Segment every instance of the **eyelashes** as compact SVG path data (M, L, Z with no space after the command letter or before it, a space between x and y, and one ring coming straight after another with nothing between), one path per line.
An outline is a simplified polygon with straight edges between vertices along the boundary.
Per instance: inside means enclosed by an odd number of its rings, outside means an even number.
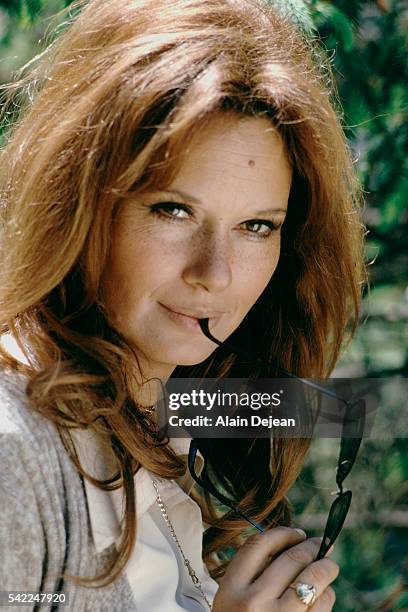
M245 225L249 226L249 225L261 227L263 226L267 229L260 231L254 231L248 230L249 232L254 234L260 237L265 238L269 237L274 231L278 231L283 223L275 223L269 220L259 220L255 219L244 222Z
M193 212L191 208L185 205L168 202L162 202L150 206L151 213L158 216L174 222L174 221L178 222L179 220L188 218L188 216L192 216ZM187 214L183 216L175 215L171 215L171 211L176 209L182 211Z
M150 213L158 218L171 223L181 223L193 216L193 210L188 206L184 204L169 202L161 202L150 206ZM264 239L268 238L272 233L278 231L281 227L284 221L275 222L270 220L256 219L251 219L240 224L247 226L246 232L253 237ZM249 225L258 229L256 231L249 229ZM175 211L181 212L184 214L171 214Z

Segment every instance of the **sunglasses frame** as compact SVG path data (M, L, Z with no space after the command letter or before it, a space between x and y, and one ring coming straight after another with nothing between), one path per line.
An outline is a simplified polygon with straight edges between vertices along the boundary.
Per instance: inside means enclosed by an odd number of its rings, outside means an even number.
M228 348L235 353L243 355L252 360L272 368L277 372L285 377L292 378L302 383L308 387L312 388L345 404L346 410L343 421L339 456L337 465L336 478L338 489L337 496L331 505L328 516L321 545L317 554L316 561L324 557L339 535L342 529L351 504L352 492L343 490L343 483L354 465L361 442L365 424L365 402L363 398L346 399L312 381L299 377L283 368L277 367L242 349L235 347L228 343L217 340L209 331L208 319L199 319L199 324L204 335L220 346ZM229 508L259 531L264 532L264 527L243 513L239 508L235 506L208 481L195 473L195 461L198 449L198 440L192 439L190 445L188 459L188 466L191 476L197 484L216 498L220 503ZM357 410L357 419L351 414Z

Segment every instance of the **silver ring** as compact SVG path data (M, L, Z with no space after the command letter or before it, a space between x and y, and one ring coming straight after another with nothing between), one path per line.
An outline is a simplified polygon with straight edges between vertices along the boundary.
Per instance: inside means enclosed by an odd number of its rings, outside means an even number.
M295 590L297 596L304 605L308 606L313 605L317 598L317 591L315 586L313 585L300 582L292 583L287 587Z

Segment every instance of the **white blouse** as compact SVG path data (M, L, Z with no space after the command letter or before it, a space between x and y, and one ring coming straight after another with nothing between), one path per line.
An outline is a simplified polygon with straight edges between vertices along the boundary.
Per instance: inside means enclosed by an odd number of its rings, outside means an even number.
M156 492L151 480L155 480L182 549L200 580L207 598L212 602L219 585L210 577L202 558L203 523L200 507L188 494L194 483L188 471L178 481L162 479L142 468L135 474L136 520L136 543L126 568L126 575L131 587L138 608L142 612L177 612L184 610L195 612L208 611L208 607L199 590L194 586L185 566L183 560L156 501ZM122 490L103 491L84 479L92 532L96 551L101 552L119 537L119 526L122 513ZM99 479L112 475L112 468L107 455L94 433L87 430L71 430L81 464L85 470ZM177 454L187 457L190 439L171 438L170 443ZM198 452L196 460L196 469L199 474L203 465L203 457Z
M177 612L181 610L193 612L208 611L208 607L199 590L194 586L156 501L156 493L151 478L155 480L182 549L201 582L203 590L211 603L219 585L210 577L202 558L203 523L200 507L189 495L194 482L187 469L184 475L176 480L161 479L142 468L135 474L136 520L136 540L134 548L125 570L138 608L142 612ZM120 537L120 521L123 515L121 489L105 492L84 479L91 529L96 552L100 553ZM85 471L100 480L110 477L113 473L112 456L94 432L82 429L70 430L81 464ZM171 438L170 443L175 452L187 458L190 438ZM13 338L7 334L1 340L9 352L22 362L26 360ZM203 456L198 452L196 458L196 472L200 473L203 466Z

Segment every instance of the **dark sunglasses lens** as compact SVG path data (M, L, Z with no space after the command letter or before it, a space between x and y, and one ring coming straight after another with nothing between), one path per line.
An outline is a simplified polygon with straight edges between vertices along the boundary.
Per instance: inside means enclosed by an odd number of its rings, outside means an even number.
M210 481L208 478L204 478L200 475L197 474L195 467L195 463L198 447L197 440L192 440L190 444L190 448L188 458L188 466L190 473L194 480L198 484L203 488L213 495L216 499L230 509L235 508L234 502L225 495L220 492ZM204 460L204 466L205 464L205 455L202 455Z
M205 490L213 495L222 505L226 507L225 510L232 510L243 519L245 520L259 531L264 532L264 527L243 513L241 511L233 502L226 497L216 488L212 484L207 478L202 478L198 476L195 470L195 459L198 447L197 445L197 441L191 440L188 461L189 470L194 480Z
M365 420L365 409L366 407L364 399L360 399L347 407L346 415L344 419L338 466L336 476L336 483L341 490L343 482L350 472L355 462L358 451L360 447L364 430Z
M358 451L361 444L361 438L343 438L341 442L339 461L336 476L336 481L339 488L341 490L343 482L350 472L355 462Z
M366 413L366 401L361 397L360 399L348 403L343 424L343 437L348 438L362 438L364 430Z
M352 491L346 491L338 496L334 501L330 509L328 518L322 542L316 560L323 558L332 544L335 542L342 528L350 506L352 495Z

